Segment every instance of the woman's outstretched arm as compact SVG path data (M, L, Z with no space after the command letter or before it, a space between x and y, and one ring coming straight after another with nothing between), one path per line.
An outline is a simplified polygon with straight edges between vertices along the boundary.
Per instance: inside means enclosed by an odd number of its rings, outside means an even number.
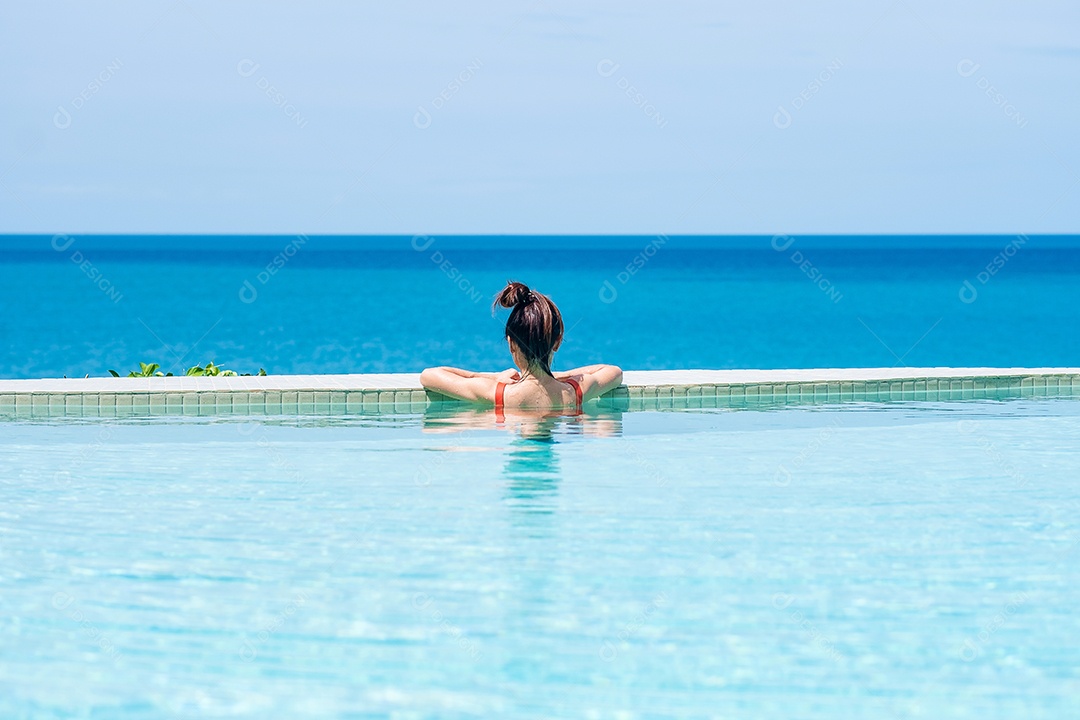
M578 381L582 388L584 398L589 399L600 395L620 385L623 378L623 371L618 366L602 364L596 364L553 374L556 379L563 380L569 377Z
M475 402L480 401L493 402L497 382L513 382L517 377L517 370L509 370L498 373L479 373L452 367L436 367L425 369L420 376L421 385L426 388L458 399Z
M583 376L600 371L605 368L614 368L615 366L600 364L585 366L566 371L553 373L556 379L563 379L567 377L575 377Z

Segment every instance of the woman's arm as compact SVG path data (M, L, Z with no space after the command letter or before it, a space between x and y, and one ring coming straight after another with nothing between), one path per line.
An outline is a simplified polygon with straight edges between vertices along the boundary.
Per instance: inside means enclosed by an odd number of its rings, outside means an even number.
M498 373L479 373L452 367L437 367L425 369L420 376L421 385L426 388L459 399L474 402L483 400L493 402L497 382L512 382L516 379L517 371L509 370Z
M571 377L578 381L582 388L583 396L585 400L601 395L622 384L623 372L618 366L601 364L597 364L574 369L567 372L557 373L553 376L561 381Z
M554 377L557 379L564 379L567 377L581 377L601 370L605 368L615 367L610 365L598 364L585 366L567 371L554 373Z

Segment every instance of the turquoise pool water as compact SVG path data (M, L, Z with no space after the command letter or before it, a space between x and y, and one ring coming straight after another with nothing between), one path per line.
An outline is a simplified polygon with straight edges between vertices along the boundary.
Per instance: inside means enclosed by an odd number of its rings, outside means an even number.
M612 413L493 427L490 413L467 412L383 417L16 422L0 423L0 718L400 717L1061 718L1074 715L1080 688L1080 533L1076 479L1080 474L1080 402L1047 399L1000 402L905 403L763 410Z

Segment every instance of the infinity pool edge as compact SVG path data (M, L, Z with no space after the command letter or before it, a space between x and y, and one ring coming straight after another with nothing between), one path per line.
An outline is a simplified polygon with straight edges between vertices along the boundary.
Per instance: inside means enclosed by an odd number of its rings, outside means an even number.
M430 406L454 405L458 402L421 388L418 373L388 374L117 378L80 378L0 380L0 417L179 415L350 414L354 413L419 412ZM623 385L590 403L596 407L623 410L716 408L887 401L937 401L1052 396L1080 396L1080 368L854 368L840 369L626 371Z

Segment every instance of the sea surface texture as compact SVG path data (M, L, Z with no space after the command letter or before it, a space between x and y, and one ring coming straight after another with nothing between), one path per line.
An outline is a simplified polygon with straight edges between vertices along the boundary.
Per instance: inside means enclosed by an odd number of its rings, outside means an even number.
M173 373L209 360L240 372L299 373L415 372L431 365L453 365L484 370L503 369L511 364L503 336L504 312L492 317L491 299L512 278L552 296L564 314L568 334L555 367L610 362L632 369L929 366L1076 366L1080 361L1080 239L1074 236L900 237L436 237L278 237L81 236L0 237L0 377L105 376L110 368L124 373L150 361Z

